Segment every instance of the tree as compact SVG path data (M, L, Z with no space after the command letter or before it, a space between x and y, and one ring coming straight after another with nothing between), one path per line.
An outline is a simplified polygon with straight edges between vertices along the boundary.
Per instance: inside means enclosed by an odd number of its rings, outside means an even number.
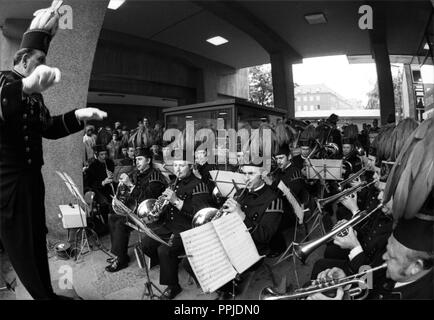
M274 103L273 96L273 90L272 81L271 68L270 64L261 65L249 68L249 100L254 103L264 106L272 107Z
M399 69L396 75L393 76L392 81L393 81L394 97L395 106L396 110L401 110L401 108L402 100L401 102L402 88L403 74L400 69ZM364 109L379 109L380 107L379 93L378 86L378 80L375 84L375 86L372 90L367 93L367 95L369 99L367 104Z

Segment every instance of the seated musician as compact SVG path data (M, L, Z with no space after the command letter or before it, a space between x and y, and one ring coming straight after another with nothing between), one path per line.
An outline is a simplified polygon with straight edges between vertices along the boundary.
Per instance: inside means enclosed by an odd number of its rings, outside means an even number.
M234 197L238 199L229 198L223 206L224 212L228 214L239 214L249 231L260 255L266 255L270 253L270 241L278 229L282 216L283 211L282 202L275 191L263 181L262 174L265 169L262 167L262 163L256 164L251 162L242 165L241 170L245 177L246 185L246 189L238 190ZM226 299L232 291L232 284L228 283L219 290ZM188 261L188 259L184 258L183 265L186 271L195 279L196 278ZM260 264L256 264L248 270L253 270Z
M120 178L120 183L117 196L122 203L131 209L138 205L143 201L149 199L157 199L166 188L166 181L160 172L152 167L152 154L148 149L142 148L137 148L135 155L136 169L128 175L123 173ZM109 217L109 227L111 238L111 252L115 255L115 259L109 259L110 264L105 269L109 272L116 272L128 266L129 259L128 254L128 246L130 235L132 229L125 224L128 218L112 213Z
M386 251L382 257L387 264L387 269L385 277L378 281L373 281L373 287L367 298L372 300L393 299L407 300L408 299L434 299L434 274L433 270L434 254L434 243L433 216L422 214L410 219L400 219L391 236L389 237ZM323 279L342 278L347 274L340 268L334 268L325 270L318 275L318 279L325 280ZM345 297L343 288L339 288L334 298L327 297L322 293L317 293L309 296L308 299L315 300L339 300Z
M352 174L358 172L362 167L362 163L360 159L357 154L356 146L356 142L353 138L344 137L342 140L342 151L343 155L342 160L344 160L344 170L343 178L346 179Z
M195 155L195 167L196 175L199 176L202 181L206 184L209 191L210 191L211 193L215 186L215 184L211 177L210 172L210 171L215 170L217 169L215 165L213 164L209 164L208 161L207 154L207 150L201 150L196 150Z
M111 205L111 196L115 193L113 182L114 162L108 158L108 151L104 145L97 145L94 147L96 159L90 164L85 173L85 180L84 178L85 189L95 192L96 201L100 206L100 213L106 218L109 213Z
M151 265L160 264L160 284L167 285L162 297L166 299L174 299L182 290L178 280L178 272L179 256L185 253L180 233L189 229L192 227L192 219L195 213L203 208L210 207L211 197L205 184L193 174L193 163L187 161L185 149L181 157L173 161L173 169L177 179L172 185L163 192L162 197L169 202L164 208L160 216L160 220L158 224L153 230L159 237L165 241L171 243L169 247L151 238L145 236L142 241L142 248L144 253L151 258Z
M357 273L361 265L376 264L381 261L381 257L385 250L387 239L392 232L393 220L390 212L383 208L377 210L368 218L356 227L357 231L350 227L345 236L336 236L332 244L328 244L324 254L324 258L317 261L314 265L311 278L315 279L320 271L333 266L339 266L348 273ZM357 197L347 196L342 202L354 216L360 212L357 202ZM381 199L369 198L365 210L369 211L376 207ZM339 221L337 226L348 221L344 219Z
M298 142L300 147L301 153L298 155L293 157L291 161L299 170L303 170L304 169L305 161L312 151L315 143L313 139L306 139L302 137L301 136Z
M278 230L272 240L270 244L272 251L267 257L274 257L283 252L286 248L285 240L283 236L282 231L290 227L294 223L295 219L292 207L285 196L281 192L278 188L279 183L282 181L290 190L290 191L300 205L306 202L309 196L303 178L302 180L301 170L292 163L290 150L287 144L280 145L275 155L278 168L273 173L271 178L269 174L263 175L263 181L275 191L280 193L280 197L283 201L283 209L284 213Z

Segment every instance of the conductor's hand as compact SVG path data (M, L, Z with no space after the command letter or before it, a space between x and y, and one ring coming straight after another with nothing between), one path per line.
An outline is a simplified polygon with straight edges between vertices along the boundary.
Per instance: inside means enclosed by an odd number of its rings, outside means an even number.
M96 108L81 108L83 109L78 109L75 111L75 115L77 119L77 120L81 121L96 120L102 120L107 117L107 113L103 111Z
M49 67L45 65L39 65L30 75L22 80L23 86L23 92L26 94L41 93L49 88L53 85L60 82L61 77L61 73L59 69Z
M237 213L241 218L244 222L245 217L245 213L241 210L241 207L239 203L235 200L232 198L230 198L224 203L223 208L224 208L223 211L227 213Z

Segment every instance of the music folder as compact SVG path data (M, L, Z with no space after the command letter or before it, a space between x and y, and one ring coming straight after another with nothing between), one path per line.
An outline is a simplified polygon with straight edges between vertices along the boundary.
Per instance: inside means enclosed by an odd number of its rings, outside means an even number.
M262 258L259 254L248 230L238 214L230 214L195 228L185 231L180 234L182 239L187 257L194 272L204 293L209 293L213 292L252 266Z

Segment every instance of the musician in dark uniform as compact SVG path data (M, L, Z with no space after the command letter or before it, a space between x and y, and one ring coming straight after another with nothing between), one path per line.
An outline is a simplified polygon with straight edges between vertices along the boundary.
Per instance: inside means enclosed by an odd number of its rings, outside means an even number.
M160 217L160 224L152 229L156 234L165 241L171 244L169 247L146 236L142 241L142 248L144 253L151 258L152 265L160 263L160 284L168 286L163 293L162 299L174 299L182 290L178 280L178 265L180 261L179 256L185 253L180 233L192 228L192 219L196 212L203 208L210 207L211 199L207 186L193 174L193 163L187 161L185 149L182 158L178 158L173 161L173 169L177 178L175 182L163 192L162 197L170 203L162 210Z
M382 208L375 211L363 222L354 228L349 228L347 235L342 237L336 236L332 244L328 244L324 254L324 258L317 261L314 265L311 278L315 279L320 272L333 266L342 268L347 274L352 273L357 273L359 269L362 265L379 265L382 261L381 257L385 251L388 238L392 232L393 220L390 211L386 211L386 208ZM357 198L349 196L342 201L350 211L353 216L360 212L357 202ZM368 202L365 208L369 213L381 202L377 199L378 191L370 191L367 200ZM340 224L348 220L340 220Z
M228 214L239 214L249 231L260 255L266 255L270 253L270 242L277 231L282 217L283 209L282 200L274 190L263 181L263 175L264 169L261 164L256 164L251 162L244 164L241 168L242 172L245 176L246 182L246 188L236 192L233 198L229 198L223 205L224 212ZM232 283L228 283L219 289L222 298L228 298L232 291ZM183 265L186 271L196 280L196 278L189 263L187 257L183 261ZM261 261L248 269L248 271L253 271L259 266ZM243 276L247 273L243 273L237 283L239 285L244 281Z
M387 264L387 268L385 276L379 281L373 281L373 287L370 291L367 299L376 300L389 300L393 299L404 300L434 299L434 273L433 269L434 255L434 243L433 239L434 235L432 210L427 214L421 213L410 219L401 218L388 240L386 251L382 257ZM326 270L317 276L321 279L333 277L338 278L345 277L345 272L339 268L334 268ZM318 293L310 296L309 299L322 300L337 299L341 299L345 296L342 287L338 290L335 298L328 298L323 293Z
M195 169L203 182L206 184L209 191L212 192L215 186L215 184L209 172L217 169L215 165L214 164L210 164L208 163L207 152L206 150L196 150L195 155L195 164L196 168Z
M358 172L362 167L362 160L358 157L356 149L356 141L352 138L344 137L342 140L342 151L343 155L342 160L344 160L343 164L345 171L342 178L346 179L352 174Z
M299 167L293 164L289 147L287 144L282 144L276 152L275 157L278 168L273 172L272 176L268 175L263 176L263 180L275 191L279 193L279 195L283 202L283 207L284 213L278 230L272 240L270 246L272 250L268 257L274 257L278 255L286 249L285 239L282 234L283 230L288 229L295 221L295 217L292 205L291 205L287 199L278 188L279 183L283 182L285 186L289 189L297 202L301 205L307 201L309 196Z
M119 200L128 207L133 210L143 201L149 199L157 199L164 191L167 185L166 181L160 172L152 167L152 154L149 149L141 148L137 148L136 153L136 169L128 175L124 173L120 178L120 183L117 191ZM116 256L110 261L110 265L105 268L107 272L116 272L128 266L129 259L128 254L128 246L130 235L132 229L125 224L127 220L125 216L114 214L109 215L109 226L111 238L111 252Z
M83 130L85 120L100 120L106 116L105 112L92 108L77 109L58 116L51 116L49 110L45 105L41 93L60 80L60 70L45 65L45 58L60 15L55 10L46 24L50 27L39 26L38 30L30 30L25 33L19 50L14 57L13 70L0 72L0 237L14 269L23 285L34 299L56 299L60 297L54 294L51 284L46 245L46 237L47 233L44 202L45 192L41 168L43 164L42 138L58 139ZM42 10L35 19L46 12Z
M120 159L119 165L122 166L135 166L135 150L134 146L130 145L129 144L127 151L127 157L121 160Z
M85 190L90 190L95 192L95 198L100 207L100 212L103 216L106 222L110 209L112 196L114 196L116 186L115 186L113 178L114 168L115 166L113 160L108 158L108 152L105 146L101 145L97 145L94 147L96 160L91 163L85 172L84 180Z

